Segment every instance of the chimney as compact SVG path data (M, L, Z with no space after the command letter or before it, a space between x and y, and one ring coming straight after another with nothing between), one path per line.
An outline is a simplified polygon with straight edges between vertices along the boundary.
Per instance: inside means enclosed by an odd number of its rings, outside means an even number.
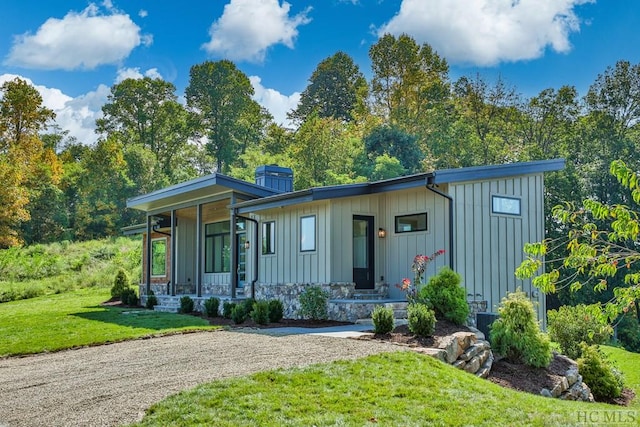
M293 192L293 173L291 169L274 165L264 165L256 168L255 175L255 181L257 185L285 192Z

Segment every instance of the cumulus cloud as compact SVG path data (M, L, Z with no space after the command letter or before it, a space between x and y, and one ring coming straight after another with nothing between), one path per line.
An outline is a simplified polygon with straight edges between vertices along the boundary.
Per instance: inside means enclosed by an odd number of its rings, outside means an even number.
M139 67L134 67L132 68L120 68L117 73L115 83L119 83L128 78L135 79L141 79L144 77L149 77L153 79L163 79L157 68L152 68L147 70L143 73L141 72Z
M209 54L221 56L231 60L258 62L262 62L269 47L278 44L282 44L290 48L294 48L294 41L298 34L298 27L311 21L308 16L310 8L294 16L289 16L290 4L284 1L281 6L278 0L232 0L225 6L222 16L213 23L209 31L212 40L202 46Z
M569 35L580 30L580 21L574 10L577 5L594 2L594 0L434 0L427 2L420 0L403 0L399 12L387 23L378 29L378 35L389 33L396 35L407 33L420 43L427 42L450 62L488 66L503 62L526 60L540 57L548 47L559 53L568 52L571 48Z
M274 89L266 88L262 85L260 76L250 76L249 78L254 90L254 95L253 99L270 112L274 118L275 122L286 127L292 128L293 124L286 117L287 112L297 107L300 100L300 92L295 92L289 96L284 95Z
M78 69L93 69L102 64L117 64L127 57L133 49L141 45L148 45L152 43L152 36L141 34L141 29L125 14L114 9L111 3L107 1L102 4L108 10L108 14L101 13L99 7L92 3L81 12L70 11L63 19L50 18L38 28L35 34L27 33L15 37L10 53L5 60L5 64L28 68L73 70Z
M142 9L138 12L138 16L142 18L144 18L148 16L148 11L147 11L143 9Z

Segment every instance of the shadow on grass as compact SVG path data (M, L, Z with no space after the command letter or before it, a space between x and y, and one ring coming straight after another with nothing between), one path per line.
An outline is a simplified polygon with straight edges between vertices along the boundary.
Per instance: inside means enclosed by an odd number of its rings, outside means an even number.
M160 312L138 308L130 308L126 309L106 306L87 307L93 311L90 311L70 314L70 315L92 321L108 323L130 328L143 329L149 329L159 331L163 330L184 329L209 329L209 323L203 319L194 316Z

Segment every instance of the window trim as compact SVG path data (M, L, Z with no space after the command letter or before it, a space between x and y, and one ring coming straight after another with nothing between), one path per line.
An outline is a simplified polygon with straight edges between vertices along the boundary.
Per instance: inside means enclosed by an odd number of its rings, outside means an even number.
M151 238L151 252L149 260L150 264L151 263L150 267L151 277L154 278L160 278L167 277L168 269L167 255L168 241L167 237L157 237L155 238ZM154 243L160 241L164 242L165 247L164 266L164 270L163 274L154 274L154 255L153 257L154 251Z
M299 222L299 249L301 253L305 253L314 252L317 250L317 218L315 214L311 215L301 216ZM303 249L303 221L307 219L313 219L313 248Z
M423 211L425 212L421 212L399 215L394 215L394 230L395 234L400 234L420 232L429 232L429 225L428 220L429 218L428 211ZM398 219L403 218L417 216L421 216L424 215L425 219L424 223L426 224L424 229L400 230L398 226Z
M221 221L217 221L205 224L204 231L204 248L205 252L204 273L207 274L224 274L231 273L231 264L228 271L224 271L224 243L227 238L229 242L229 249L231 246L231 231L207 234L207 225L223 223L229 223L230 228L230 220L223 220ZM222 258L221 262L222 270L217 272L215 266L215 247L216 237L222 237L222 248L220 254ZM207 267L209 256L207 249L207 242L210 237L212 240L212 256L211 271Z
M271 255L275 255L276 251L276 237L275 235L276 231L275 220L262 222L262 229L261 227L262 236L261 247L262 255L267 256ZM264 244L267 242L267 228L272 228L269 234L268 245Z
M502 215L512 217L522 217L522 198L515 196L508 196L500 194L491 194L491 214L496 215ZM495 210L495 203L494 205L496 199L502 199L513 200L518 202L518 212L514 213L503 211Z

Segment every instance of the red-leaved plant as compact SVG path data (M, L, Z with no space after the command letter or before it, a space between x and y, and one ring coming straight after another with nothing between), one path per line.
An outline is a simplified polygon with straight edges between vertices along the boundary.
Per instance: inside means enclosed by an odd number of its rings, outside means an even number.
M395 286L406 293L406 298L409 303L413 303L417 302L418 292L420 287L423 283L423 277L429 263L439 256L445 253L445 249L440 249L429 256L420 254L415 256L412 264L411 269L414 273L414 279L413 284L409 278L404 278L401 284Z

